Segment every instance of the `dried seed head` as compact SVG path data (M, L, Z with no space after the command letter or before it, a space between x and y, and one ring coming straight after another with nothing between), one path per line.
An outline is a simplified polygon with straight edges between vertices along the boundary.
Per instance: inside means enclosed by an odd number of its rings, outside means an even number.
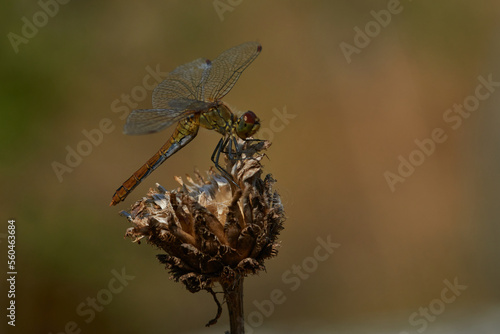
M135 203L130 213L122 212L133 225L125 234L136 242L144 238L150 243L162 249L166 252L156 257L167 266L175 280L183 282L189 291L196 292L202 289L210 290L215 282L227 284L239 277L264 269L264 260L276 255L279 244L275 240L282 229L285 216L279 194L273 190L274 180L270 174L261 179L262 167L260 162L264 155L259 152L269 147L270 143L266 141L240 141L242 153L241 159L232 160L226 159L226 171L232 176L234 183L223 175L211 170L204 177L196 171L193 178L187 176L185 181L177 177L180 186L177 190L169 191L157 184L157 189L150 190L147 196Z

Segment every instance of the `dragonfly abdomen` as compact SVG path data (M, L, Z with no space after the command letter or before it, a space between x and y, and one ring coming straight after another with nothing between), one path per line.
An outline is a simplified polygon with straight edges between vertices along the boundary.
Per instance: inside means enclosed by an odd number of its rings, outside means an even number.
M139 184L166 160L175 153L196 137L198 131L199 125L197 117L193 117L181 121L172 135L166 143L141 167L116 190L110 205L115 205L124 200L132 190L136 188Z

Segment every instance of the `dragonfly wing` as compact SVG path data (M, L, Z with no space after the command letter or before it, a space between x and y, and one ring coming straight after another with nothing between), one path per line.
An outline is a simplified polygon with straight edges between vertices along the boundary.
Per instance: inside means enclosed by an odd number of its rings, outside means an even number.
M165 79L154 89L153 94L152 103L155 108L164 108L168 109L173 107L172 101L185 100L202 100L202 78L207 75L204 73L209 70L211 66L211 62L207 59L203 58L199 58L191 62L178 67L167 75Z
M260 53L262 48L258 42L248 42L232 48L221 53L205 70L203 74L201 86L203 90L202 97L202 101L217 101L227 94L232 88L242 73L253 61Z
M176 109L140 109L138 110L133 110L128 117L123 132L128 135L137 135L154 133L162 130L176 123L180 120L197 111L194 110Z

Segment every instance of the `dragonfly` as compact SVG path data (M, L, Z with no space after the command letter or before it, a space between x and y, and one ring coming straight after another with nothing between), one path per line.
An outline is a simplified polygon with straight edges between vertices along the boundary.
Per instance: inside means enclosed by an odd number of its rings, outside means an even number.
M200 58L175 68L154 90L152 96L152 104L154 109L143 109L133 110L128 117L123 132L128 135L137 135L155 133L177 124L176 128L165 144L140 168L117 189L109 206L115 205L122 201L148 176L166 160L193 140L196 136L200 127L219 132L222 136L213 153L211 159L215 165L224 174L228 173L218 165L219 157L222 152L228 153L230 158L237 152L237 137L246 140L253 136L260 127L260 120L252 111L248 111L237 117L221 99L230 91L246 68L252 63L262 50L262 46L257 42L248 42L228 49L212 61L205 58Z

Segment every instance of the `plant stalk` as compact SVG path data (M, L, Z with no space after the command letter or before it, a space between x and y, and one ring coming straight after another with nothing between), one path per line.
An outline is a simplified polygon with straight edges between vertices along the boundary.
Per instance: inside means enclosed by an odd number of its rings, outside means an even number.
M230 334L244 334L244 323L243 300L243 278L245 277L239 275L235 280L222 285L224 293L224 297L227 304L229 314L230 322Z

